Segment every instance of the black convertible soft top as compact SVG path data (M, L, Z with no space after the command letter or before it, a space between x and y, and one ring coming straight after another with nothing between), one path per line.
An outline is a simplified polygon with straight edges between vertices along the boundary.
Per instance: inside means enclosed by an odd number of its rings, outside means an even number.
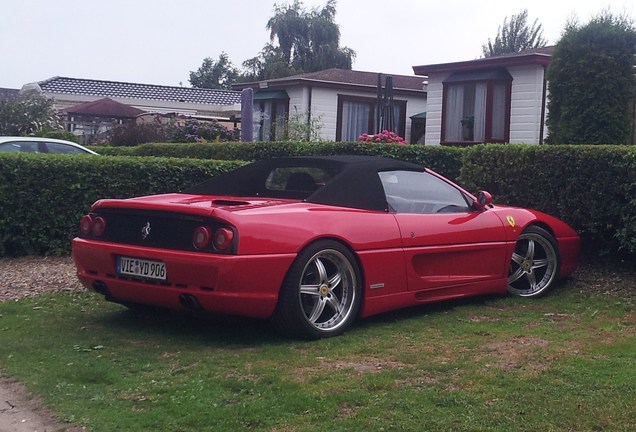
M378 172L399 170L424 171L424 167L411 163L387 158L368 156L307 156L278 158L258 161L213 178L183 191L188 194L247 197L262 197L303 199L307 202L380 211L387 211L387 202ZM268 179L271 180L272 173L285 168L296 170L317 168L331 174L330 179L323 184L318 185L316 189L299 195L297 191L273 190L267 187Z

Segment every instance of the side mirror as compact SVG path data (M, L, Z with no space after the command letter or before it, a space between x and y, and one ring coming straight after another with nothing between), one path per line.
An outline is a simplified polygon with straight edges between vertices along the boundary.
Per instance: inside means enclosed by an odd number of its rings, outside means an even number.
M481 210L482 210L487 206L491 205L493 200L492 201L492 196L489 192L485 191L479 191L477 195L477 199L474 201L473 205L476 209Z

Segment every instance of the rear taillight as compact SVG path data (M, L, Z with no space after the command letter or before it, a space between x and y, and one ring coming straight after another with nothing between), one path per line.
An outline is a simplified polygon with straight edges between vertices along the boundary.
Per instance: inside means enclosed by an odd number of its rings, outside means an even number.
M89 215L85 215L81 218L80 223L80 231L83 236L87 236L91 233L93 222L92 217Z
M93 221L92 232L93 236L97 237L101 237L103 235L106 228L106 222L104 218L100 217L96 217Z
M104 234L106 227L106 222L104 218L99 216L94 218L89 215L84 215L80 221L80 231L83 236L89 236L100 237Z
M228 249L232 244L234 237L234 232L230 228L224 227L216 230L214 234L214 238L213 240L215 248L220 251L224 251Z
M196 249L202 249L206 248L209 244L211 237L211 233L209 228L204 226L200 226L195 229L193 237L193 244Z

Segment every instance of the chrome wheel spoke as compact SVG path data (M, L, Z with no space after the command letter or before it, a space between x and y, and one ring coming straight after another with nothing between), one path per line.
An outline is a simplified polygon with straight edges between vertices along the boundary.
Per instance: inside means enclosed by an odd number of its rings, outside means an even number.
M509 276L508 281L509 284L513 283L520 279L525 273L521 267L519 267L514 273Z
M534 257L535 251L535 243L533 240L529 240L528 242L528 246L525 259L531 259Z
M300 287L300 291L301 295L319 296L320 292L320 285L318 284L302 284Z
M326 304L325 300L321 298L320 298L315 301L315 303L310 315L307 318L309 322L314 323L319 319L323 312Z
M316 268L318 272L319 279L319 283L322 284L327 282L328 280L327 272L325 267L321 259L317 258L316 258L314 262Z
M512 261L513 261L519 265L521 265L523 262L525 258L518 254L519 253L514 252L512 255Z
M539 260L534 260L533 263L532 270L544 267L547 267L550 263L551 262L547 259L543 259Z
M536 285L537 287L536 281L535 274L532 272L526 274L526 279L530 288L530 290L528 291L532 292L536 290Z
M335 313L340 313L341 309L342 308L341 303L337 296L333 293L330 293L332 294L325 298L327 304L331 307Z
M342 273L340 272L338 272L332 276L328 281L328 286L332 289L336 287L342 280Z

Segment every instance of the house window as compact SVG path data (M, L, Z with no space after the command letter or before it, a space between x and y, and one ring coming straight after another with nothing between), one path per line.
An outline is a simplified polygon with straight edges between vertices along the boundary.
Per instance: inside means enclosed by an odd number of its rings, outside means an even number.
M361 134L366 133L372 134L376 132L377 115L376 108L378 99L338 95L338 103L336 141L340 141L347 142L356 141ZM394 101L393 108L393 113L395 121L395 131L399 136L404 137L405 131L405 123L406 101Z
M285 139L285 128L289 110L289 98L286 92L282 91L264 91L254 93L253 110L253 129L253 135L257 141L273 141Z
M452 74L443 84L444 88L442 128L442 144L482 143L487 142L505 142L509 141L510 103L512 78L505 69L499 70Z

